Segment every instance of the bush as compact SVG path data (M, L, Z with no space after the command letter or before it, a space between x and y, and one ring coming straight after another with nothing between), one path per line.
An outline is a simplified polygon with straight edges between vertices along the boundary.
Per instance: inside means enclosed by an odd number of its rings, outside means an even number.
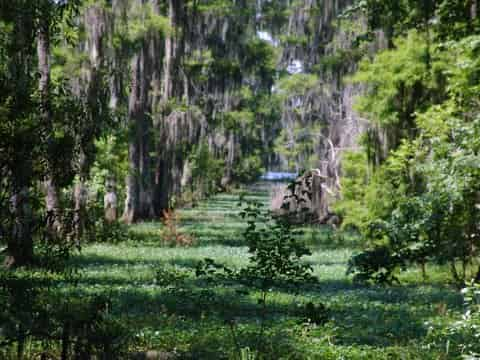
M452 324L448 325L441 324L436 326L432 325L429 328L429 333L427 337L426 342L428 348L437 348L441 351L445 351L449 358L459 358L472 360L480 358L480 284L471 282L462 290L464 297L465 311L461 318Z
M95 235L94 239L96 242L107 243L111 243L115 244L129 240L130 238L129 230L128 225L118 221L114 222L108 222L102 217L96 221L95 231Z
M347 270L347 274L353 274L353 281L362 283L371 282L379 284L391 284L394 282L399 282L398 278L394 275L399 266L404 266L403 260L397 255L391 252L389 248L385 246L378 246L373 249L365 251L352 257L349 261Z
M212 283L220 283L225 284L229 282L241 284L247 289L255 289L261 292L257 301L260 306L260 329L254 333L254 349L248 343L241 347L239 337L247 334L237 334L236 324L231 315L228 322L237 352L239 356L274 358L279 354L279 344L284 344L286 353L293 353L293 348L286 351L287 346L285 332L282 336L283 343L276 338L278 333L266 327L268 307L268 296L275 287L295 291L303 284L315 282L316 278L311 273L313 267L301 261L303 257L311 254L310 250L298 240L299 233L295 231L289 221L281 217L273 217L270 212L262 210L260 202L247 202L240 214L247 224L244 235L251 257L248 265L238 270L231 269L224 265L218 264L211 259L206 259L197 265L196 275L205 278ZM303 314L310 322L319 323L324 323L325 309L324 305L306 304ZM242 289L236 289L239 294L249 292ZM246 349L247 345L251 351Z
M191 175L190 190L192 195L195 194L201 197L210 195L215 193L219 190L222 177L224 172L225 164L224 160L215 158L206 143L200 143L196 149L190 157L191 167Z
M186 271L182 271L174 267L162 267L156 271L155 283L160 286L167 287L169 286L178 287L184 284L185 280L188 278L188 274Z
M29 351L36 351L41 358L93 358L108 359L119 358L125 355L133 339L133 335L126 324L112 314L112 302L110 298L104 295L66 294L58 292L54 285L59 282L77 282L78 278L73 278L68 274L24 273L15 273L9 272L0 274L0 296L3 306L0 310L1 335L0 346L0 357L8 359L14 350L17 358L27 357L27 343Z
M251 183L257 181L260 177L264 170L262 163L262 159L257 155L252 155L248 156L244 156L237 162L232 171L232 177L235 182L246 184Z

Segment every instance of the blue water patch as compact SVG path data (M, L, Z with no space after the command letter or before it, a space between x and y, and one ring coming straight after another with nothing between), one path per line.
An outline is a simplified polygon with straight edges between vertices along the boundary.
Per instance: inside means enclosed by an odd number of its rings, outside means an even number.
M297 178L298 174L297 173L289 172L276 172L270 171L265 173L265 174L261 176L261 180L273 181L292 180Z

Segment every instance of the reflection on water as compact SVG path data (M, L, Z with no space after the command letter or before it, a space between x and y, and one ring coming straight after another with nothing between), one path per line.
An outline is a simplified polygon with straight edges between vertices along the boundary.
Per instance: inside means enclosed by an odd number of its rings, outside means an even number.
M295 179L298 175L297 173L289 172L280 172L268 171L263 175L261 176L261 180L276 181L287 180L291 180Z

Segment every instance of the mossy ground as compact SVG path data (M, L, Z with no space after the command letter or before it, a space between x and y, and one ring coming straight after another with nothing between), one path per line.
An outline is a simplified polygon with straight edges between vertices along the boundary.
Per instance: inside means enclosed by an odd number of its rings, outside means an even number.
M162 225L156 222L138 224L132 227L133 240L115 244L94 244L87 246L72 261L78 266L81 276L75 290L69 284L62 284L58 290L65 293L75 291L85 294L106 294L111 297L114 316L120 317L135 332L135 350L157 350L176 354L181 358L201 359L238 358L240 348L244 359L262 358L363 359L425 359L449 358L438 350L434 353L425 343L429 322L447 321L462 312L462 300L458 292L447 284L447 273L441 268L430 268L430 280L425 284L417 268L401 274L402 285L388 287L362 286L355 284L345 275L348 259L356 251L354 238L333 236L326 228L306 229L305 239L314 251L307 259L319 280L318 284L302 288L297 294L275 289L268 297L268 310L265 332L259 336L261 307L257 302L258 293L239 293L237 287L221 283L211 284L195 277L195 267L201 259L209 258L232 267L239 267L248 263L248 252L241 235L245 224L238 214L238 191L231 194L221 194L200 203L194 208L181 210L181 231L192 235L196 242L190 247L163 246L161 237ZM302 309L307 302L322 303L328 308L328 323L321 325L309 324ZM265 186L247 194L248 198L268 203L269 195Z

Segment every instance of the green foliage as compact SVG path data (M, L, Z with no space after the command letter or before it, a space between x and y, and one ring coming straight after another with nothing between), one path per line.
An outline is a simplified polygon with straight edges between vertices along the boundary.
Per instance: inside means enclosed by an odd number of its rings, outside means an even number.
M369 180L368 175L368 166L365 154L364 152L354 152L350 151L342 153L342 198L334 204L334 211L342 218L342 228L346 229L350 228L363 229L364 224L368 222L368 205L365 200Z
M246 221L248 225L244 234L251 256L251 265L240 271L240 276L246 277L249 284L259 287L266 294L272 286L285 285L295 285L314 280L310 274L312 270L310 266L301 262L301 258L311 254L310 250L297 239L297 235L291 224L287 219L279 218L273 219L271 214L262 211L259 203L249 202L240 214Z
M358 2L357 9L366 13L370 29L382 29L386 31L387 35L390 40L396 36L405 34L409 29L419 29L425 31L429 31L433 30L435 35L441 40L448 39L456 39L467 36L474 33L478 33L480 24L472 12L472 2L460 0L451 0L433 1L429 0L415 1L403 0L399 1L391 0L362 0ZM435 17L435 21L431 20Z
M235 4L230 1L226 0L204 0L199 3L201 4L196 5L199 12L209 13L221 16L229 15L234 9Z
M306 282L312 282L316 279L311 275L312 269L310 265L302 263L301 258L311 254L310 250L298 240L298 234L287 219L275 218L268 212L262 210L260 203L252 201L247 203L239 214L247 223L247 227L244 232L244 237L251 255L249 265L237 271L232 270L222 265L216 264L212 259L207 259L197 267L197 276L216 275L219 270L224 273L223 277L237 280L249 287L257 288L263 293L259 303L266 307L266 298L269 292L275 287L295 288Z
M257 347L261 353L270 354L276 353L275 349L270 349L269 344L273 340L265 329L265 322L268 308L267 298L274 288L280 288L294 290L307 283L313 284L317 279L311 274L313 270L311 266L302 262L303 257L311 254L310 250L298 240L298 236L287 219L279 218L273 218L270 212L262 211L262 204L254 201L248 201L239 214L248 223L243 235L247 244L250 255L248 265L237 270L232 269L225 265L218 264L213 260L208 258L198 264L196 270L196 276L208 279L211 284L219 281L226 282L237 282L244 285L247 289L256 289L260 290L260 297L256 300L262 309L261 314L262 321L260 331L257 336ZM305 314L310 321L324 323L325 309L322 304L317 308L312 302L306 305ZM230 325L233 339L237 350L240 354L244 353L238 342L234 322L230 321ZM239 295L246 290L238 290Z
M261 5L261 12L262 16L261 20L266 24L268 24L275 30L280 29L282 25L284 25L288 21L288 17L291 12L287 3L281 2L274 3L272 2L263 2L259 5Z
M240 127L250 129L255 128L255 121L254 123L255 118L254 114L248 109L241 109L243 110L225 112L223 122L226 129L230 130L234 130Z
M390 248L383 246L379 246L369 250L368 250L353 256L349 261L347 270L347 274L353 274L353 281L361 283L366 283L371 281L377 284L391 284L394 282L398 282L398 278L396 277L395 273L399 266L404 265L404 262L400 256L391 252Z
M318 77L313 74L305 74L295 74L281 78L277 85L280 93L283 98L285 98L297 96L301 96L310 91L316 87L318 83Z
M66 273L46 276L46 273L23 273L1 272L0 277L0 298L4 301L0 316L2 323L2 352L5 357L16 344L18 358L24 357L27 343L30 348L34 347L44 356L62 357L67 358L71 357L110 356L119 357L124 356L133 338L128 326L112 316L112 299L102 295L77 295L65 296L54 291L56 282L62 282L79 281L78 276L72 277Z
M261 175L264 171L264 169L261 157L256 153L244 156L234 165L234 167L232 170L232 178L239 183L246 184L252 183L258 180Z
M102 212L96 216L95 232L92 236L91 240L100 243L109 243L116 244L124 242L130 239L130 233L127 226L120 222L107 222L104 217Z
M282 129L275 140L275 146L274 148L276 152L285 156L289 167L292 171L298 171L299 162L306 168L316 168L318 165L318 160L316 152L322 139L322 130L321 125L308 125L296 124L293 129Z
M288 46L305 48L308 44L308 40L306 36L290 35L283 35L285 36L281 36L280 40L284 46L288 47Z
M175 267L166 267L156 270L156 278L155 280L157 285L165 287L171 286L172 287L183 287L184 283L188 277L188 272L182 270Z
M214 157L206 143L200 143L190 158L192 175L191 186L193 192L194 189L202 195L210 195L218 191L223 173L225 164L223 159L218 159Z
M120 181L125 178L128 172L128 151L126 139L126 132L119 129L115 133L111 133L95 141L96 153L96 158L91 170L91 174L90 187L93 192L97 193L98 198L102 199L106 192L106 188L107 180L115 179L115 192L119 195L118 204L122 203L123 197L123 185Z
M395 49L383 51L376 56L373 61L365 60L360 63L359 70L351 80L355 83L364 83L369 86L368 93L360 97L356 104L357 110L368 116L370 120L377 122L384 126L393 125L400 130L405 127L407 131L412 127L413 113L428 105L428 97L434 86L431 82L427 64L428 52L425 36L412 30L406 38L396 39ZM382 76L378 76L381 72Z
M301 258L311 254L310 250L298 240L298 234L287 219L279 218L273 218L271 214L262 210L260 203L253 201L247 203L239 215L248 223L244 233L244 237L251 255L249 265L235 272L208 259L197 268L197 276L210 274L211 276L216 274L217 270L223 271L229 277L239 281L250 287L258 288L262 293L261 304L265 306L267 294L274 287L297 287L303 283L315 281L311 274L312 269L310 265L302 263Z
M275 52L275 48L267 42L260 39L253 39L246 44L245 49L245 56L243 59L243 63L245 71L250 71L257 77L267 85L272 82L276 72L276 61L278 56Z
M0 72L0 110L2 118L0 129L1 140L0 147L1 176L4 189L2 204L21 191L24 197L23 205L31 210L20 223L24 222L24 242L31 243L35 240L40 242L36 248L41 264L50 267L50 262L57 263L55 259L45 260L48 253L61 255L73 247L72 237L75 226L73 212L69 210L71 204L61 195L61 189L71 186L76 175L79 171L79 162L90 164L95 155L92 142L102 134L111 123L110 113L106 105L105 75L103 67L97 75L99 88L94 97L87 97L83 85L78 82L85 57L78 54L77 47L83 35L74 19L80 7L79 1L57 2L47 0L34 2L18 2L14 8L2 3L0 22L6 25L2 34L5 38L0 51L5 57L5 65ZM64 214L58 214L58 218L64 221L56 236L43 234L50 214L44 214L41 184L47 177L53 180L52 186L59 192L59 200L65 207ZM39 89L39 61L36 46L41 33L50 38L45 55L50 60L51 68L50 78L46 84L48 97L44 98ZM2 242L6 238L11 252L15 245L15 228L18 224L6 206L1 229L8 236L2 236ZM81 162L79 152L83 155ZM8 31L13 26L14 31Z
M379 54L373 61L364 63L352 80L371 85L370 93L360 99L357 106L375 123L374 127L388 134L381 141L388 144L391 152L383 153L381 162L376 160L374 169L356 164L346 156L344 179L348 187L337 207L347 221L346 225L352 224L360 229L370 244L387 247L389 251L408 263L419 263L424 269L426 262L449 263L453 279L458 285L470 277L476 277L474 266L469 265L477 258L478 218L477 197L480 174L476 165L479 144L476 140L479 132L478 88L479 84L478 36L467 37L463 39L433 46L422 41L424 37L415 32L410 32L407 38L396 42L397 48ZM371 143L366 142L366 156L370 160L379 156L371 154ZM362 255L367 263L375 260L367 252Z
M477 359L480 354L480 347L478 342L480 321L480 288L479 284L472 281L465 286L462 290L465 310L462 316L454 322L448 325L438 322L430 322L429 333L427 337L427 343L429 348L446 349L446 353L451 357L456 357L464 359Z
M167 17L155 13L150 3L139 5L135 2L132 8L129 12L130 21L128 23L126 31L127 35L126 37L131 45L132 46L138 46L149 33L157 33L164 34L173 31L169 26L169 22Z
M332 206L342 219L342 228L346 230L353 229L360 231L364 236L369 233L370 223L374 222L378 218L382 219L390 214L396 204L398 194L402 194L404 190L404 186L399 179L404 179L405 170L396 159L394 152L383 167L374 170L368 163L364 152L347 152L343 155L342 182L342 198Z

